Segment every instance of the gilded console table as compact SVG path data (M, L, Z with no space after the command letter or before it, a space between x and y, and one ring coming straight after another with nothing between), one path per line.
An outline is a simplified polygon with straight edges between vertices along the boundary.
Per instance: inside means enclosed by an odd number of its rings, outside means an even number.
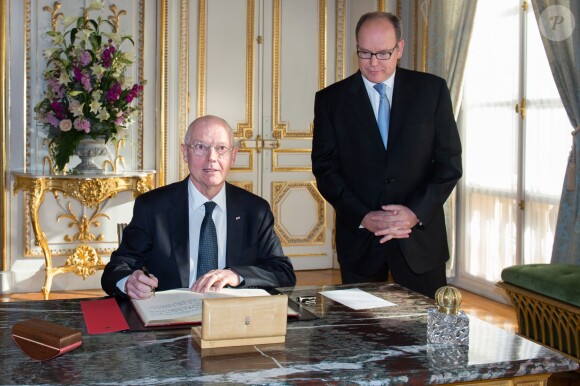
M154 188L154 171L139 171L120 173L104 173L96 175L60 175L40 174L13 171L14 185L13 190L15 195L19 191L23 191L27 195L30 219L37 245L43 250L46 265L45 280L41 291L47 301L51 289L53 277L62 273L72 272L84 278L93 274L98 270L103 269L105 265L94 248L83 243L89 241L93 241L94 237L88 230L91 220L83 216L77 222L78 231L73 240L82 242L67 259L64 266L53 267L52 256L45 234L40 227L39 210L43 202L46 193L50 192L57 196L59 192L65 197L73 198L86 207L98 210L101 203L108 199L115 197L119 192L132 191L135 197Z

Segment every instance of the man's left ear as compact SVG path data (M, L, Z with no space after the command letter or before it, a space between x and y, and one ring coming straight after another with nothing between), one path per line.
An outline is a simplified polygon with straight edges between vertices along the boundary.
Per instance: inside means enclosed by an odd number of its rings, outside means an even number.
M405 42L404 39L401 39L398 44L398 59L400 59L402 57L404 49Z
M237 153L238 148L236 147L234 147L231 154L231 160L232 166L235 162L235 161Z
M184 162L187 163L188 161L188 154L187 149L182 143L181 147L182 157Z

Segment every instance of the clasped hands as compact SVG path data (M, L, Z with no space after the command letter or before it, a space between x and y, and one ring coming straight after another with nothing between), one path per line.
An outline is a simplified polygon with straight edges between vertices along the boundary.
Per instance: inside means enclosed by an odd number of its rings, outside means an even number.
M402 205L383 205L379 211L372 211L366 214L362 221L363 227L377 236L381 237L380 242L381 244L395 238L408 238L414 226L419 223L419 220L412 210Z
M229 285L236 288L240 283L240 278L236 273L228 269L216 269L208 272L196 280L196 282L192 285L191 290L195 292L206 292L211 291L213 292L221 290L224 286ZM148 276L141 270L134 270L125 283L125 292L130 298L145 299L152 297L154 294L153 289L158 287L158 280L152 273Z

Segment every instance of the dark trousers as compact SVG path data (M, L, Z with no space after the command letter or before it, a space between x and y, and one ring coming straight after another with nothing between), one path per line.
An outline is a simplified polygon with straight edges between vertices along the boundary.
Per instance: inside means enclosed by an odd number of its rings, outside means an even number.
M413 291L420 293L433 299L436 291L441 287L447 285L445 268L445 264L425 273L421 274L415 274L409 267L395 242L388 242L389 246L386 262L376 273L369 275L365 275L353 272L349 272L341 269L342 284L352 284L370 282L387 282L389 271L394 281L394 282Z

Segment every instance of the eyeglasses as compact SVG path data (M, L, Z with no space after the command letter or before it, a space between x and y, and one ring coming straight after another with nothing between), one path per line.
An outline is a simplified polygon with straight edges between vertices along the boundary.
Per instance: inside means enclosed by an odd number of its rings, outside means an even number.
M205 156L208 152L210 148L213 148L216 152L219 158L225 157L225 156L229 155L233 148L225 145L224 144L210 145L200 142L196 142L193 144L183 144L192 149L195 155L200 156Z
M394 48L388 51L376 52L362 51L358 50L357 53L358 57L362 59L371 59L373 55L374 56L379 60L389 60L391 57L394 51L398 46L398 41Z

